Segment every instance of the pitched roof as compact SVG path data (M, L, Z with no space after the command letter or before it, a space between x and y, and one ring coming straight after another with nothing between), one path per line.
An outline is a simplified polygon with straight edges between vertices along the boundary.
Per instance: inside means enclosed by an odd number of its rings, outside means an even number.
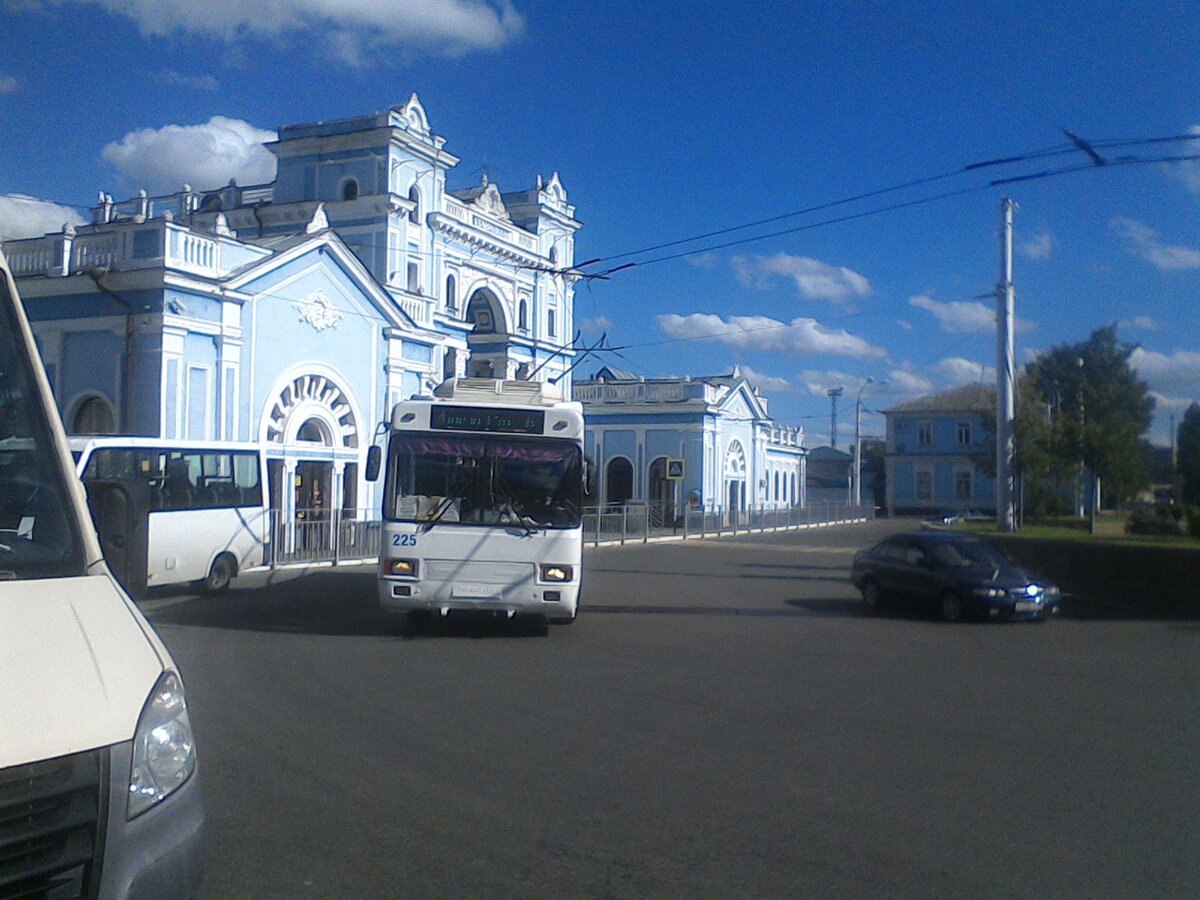
M994 412L996 405L996 393L993 388L979 384L973 384L919 398L915 400L899 404L885 410L886 414L898 413L941 412Z

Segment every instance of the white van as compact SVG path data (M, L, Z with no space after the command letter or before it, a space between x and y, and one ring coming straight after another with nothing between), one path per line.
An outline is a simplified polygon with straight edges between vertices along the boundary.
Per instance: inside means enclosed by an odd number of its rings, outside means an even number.
M172 898L196 895L201 877L203 813L194 742L182 681L167 649L107 569L88 513L82 484L74 474L63 431L6 260L0 252L0 897Z

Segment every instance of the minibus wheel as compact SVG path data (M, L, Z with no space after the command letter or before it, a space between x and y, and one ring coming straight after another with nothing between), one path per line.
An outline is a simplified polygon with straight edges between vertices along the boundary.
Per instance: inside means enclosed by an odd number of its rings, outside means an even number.
M234 560L229 554L221 554L213 562L208 575L204 580L203 587L206 593L214 594L226 590L236 573L236 566Z

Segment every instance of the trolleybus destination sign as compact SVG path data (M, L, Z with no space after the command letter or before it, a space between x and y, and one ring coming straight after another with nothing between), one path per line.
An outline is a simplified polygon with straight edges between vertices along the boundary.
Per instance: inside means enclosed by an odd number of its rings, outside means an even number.
M544 410L491 409L486 407L444 406L435 405L430 408L430 427L436 429L463 431L532 434L542 434L544 430Z

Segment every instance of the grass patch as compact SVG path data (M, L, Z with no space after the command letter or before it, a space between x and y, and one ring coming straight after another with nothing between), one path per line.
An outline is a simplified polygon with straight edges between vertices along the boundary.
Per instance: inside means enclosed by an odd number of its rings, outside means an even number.
M1070 541L1118 545L1147 546L1200 549L1200 540L1184 535L1159 535L1127 534L1124 530L1124 519L1105 519L1097 522L1097 533L1089 534L1086 521L1080 521L1029 524L1012 533L1011 537L1022 539ZM955 526L955 530L986 536L994 536L1001 533L995 523L966 523Z

